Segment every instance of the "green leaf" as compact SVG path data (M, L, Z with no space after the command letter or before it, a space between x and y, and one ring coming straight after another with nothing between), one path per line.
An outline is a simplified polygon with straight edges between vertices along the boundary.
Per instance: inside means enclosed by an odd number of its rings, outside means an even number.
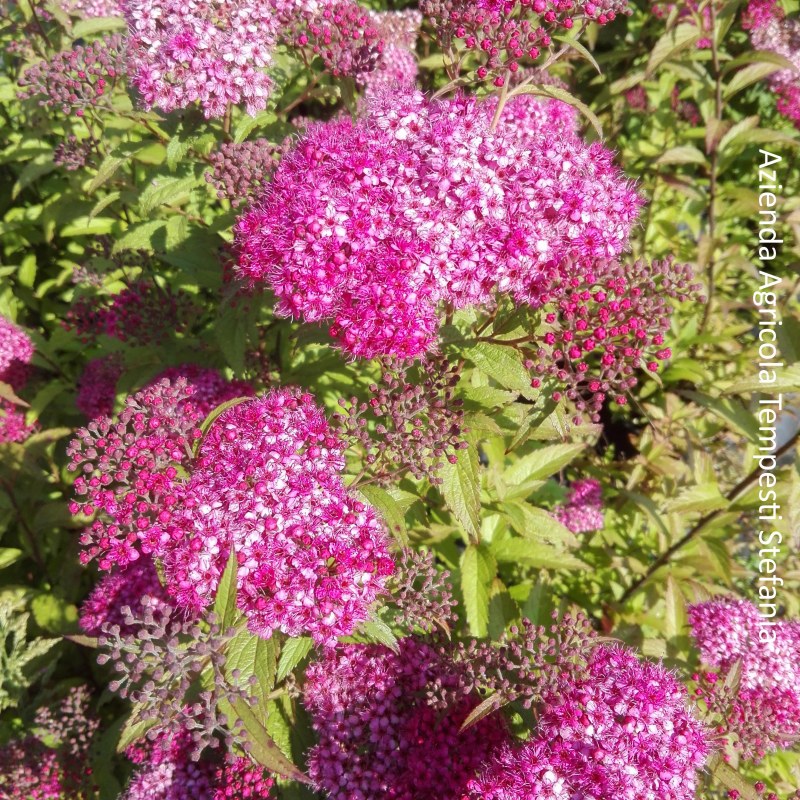
M578 443L559 444L542 447L522 457L512 464L503 474L503 480L510 485L546 478L557 472L570 463L584 450L586 445Z
M534 86L527 85L518 87L514 93L523 93L546 97L560 100L574 107L588 120L595 130L601 140L604 138L602 127L599 119L589 107L576 97L567 91L559 87L553 86Z
M747 779L727 763L716 753L709 765L714 779L718 781L726 788L737 791L739 800L759 800L762 796L757 793L751 780Z
M92 194L109 180L115 174L119 167L131 158L132 154L120 155L109 154L100 165L97 173L85 188L86 194Z
M78 610L75 605L50 593L40 593L31 602L31 612L38 626L48 631L59 634L78 632Z
M496 564L494 558L483 545L470 544L463 553L461 560L461 586L468 625L471 634L477 636L485 636L488 631L489 607L489 592L491 583L496 573Z
M441 473L442 482L440 489L449 509L464 528L470 540L477 541L480 535L480 490L478 456L476 447L471 443L469 447L458 451L455 465L446 461Z
M187 198L197 182L194 176L180 178L176 177L166 177L160 176L149 186L142 193L139 200L139 210L142 216L149 216L151 212L161 205L175 205Z
M602 74L602 70L591 52L578 40L568 36L557 35L553 37L555 40L567 45L574 50L594 67L598 74Z
M308 779L283 753L245 700L236 699L232 702L224 698L219 705L221 710L228 718L228 724L231 728L236 719L240 720L248 736L250 746L249 753L256 761L271 771L285 778L303 783L309 783Z
M575 534L563 525L553 516L545 510L520 501L504 502L501 507L502 511L516 532L526 539L543 541L552 545L559 549L563 549L577 546L578 540Z
M668 638L672 638L685 635L688 620L685 599L673 576L669 575L666 580L665 603L665 632Z
M0 569L3 569L17 562L23 555L23 551L17 548L0 548Z
M149 730L155 726L158 721L157 717L145 719L140 719L140 714L143 708L141 705L134 705L130 715L127 719L122 729L118 743L115 752L122 753L131 745L144 737Z
M478 722L494 713L510 702L498 692L487 697L477 706L472 710L461 725L460 732L467 730Z
M757 63L746 66L735 73L733 77L723 90L723 97L727 100L731 98L740 91L750 85L766 78L770 75L785 68L773 63Z
M513 347L482 342L466 351L465 356L482 372L494 380L503 387L514 391L529 399L537 398L537 393L531 386L531 379L529 371L524 367L521 353Z
M544 569L588 569L587 565L573 554L567 553L542 542L513 537L504 539L492 545L492 552L498 562L507 563L523 563L527 565Z
M358 487L359 493L363 496L366 502L377 509L392 534L403 548L409 546L409 541L404 514L398 503L386 490L370 484Z
M73 24L72 33L73 38L78 39L90 37L98 33L117 30L124 30L127 26L125 20L120 17L92 17L94 18L83 19Z
M166 220L161 219L133 225L126 230L124 234L115 241L112 251L115 254L127 250L145 250L149 252L154 252L155 248L153 243L156 233L164 231L166 226Z
M244 626L228 643L225 651L226 655L225 670L226 678L233 684L244 686L253 675L257 678L257 685L249 690L258 701L261 710L265 715L270 694L274 687L276 679L277 646L274 638L267 639L254 635ZM238 670L238 678L233 677L233 670Z
M654 162L659 165L668 164L706 164L706 155L697 148L691 145L683 145L671 148L666 151Z
M88 218L91 220L98 216L105 209L121 197L121 192L115 190L99 200L92 209Z
M396 653L399 652L397 639L389 626L383 621L377 618L374 618L363 623L359 628L359 633L363 634L369 641L381 644L387 647Z
M662 63L697 42L703 36L700 30L694 23L682 23L661 36L651 51L646 71L646 77L650 77Z
M287 640L282 649L278 663L277 672L277 682L283 681L306 657L311 652L313 645L313 640L309 637L300 637Z
M225 570L219 582L213 608L218 619L221 630L225 631L234 625L238 616L236 596L237 592L237 573L238 565L235 551L232 547Z

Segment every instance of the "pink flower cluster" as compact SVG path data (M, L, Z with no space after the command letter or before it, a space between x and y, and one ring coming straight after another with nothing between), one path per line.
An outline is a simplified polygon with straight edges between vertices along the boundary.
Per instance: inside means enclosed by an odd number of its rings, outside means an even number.
M103 634L103 625L118 625L124 636L133 630L126 624L123 608L128 607L137 615L143 602L154 608L166 607L167 595L159 580L158 574L151 560L143 558L123 568L103 577L81 607L80 626L88 635L97 637Z
M90 360L86 365L77 381L77 390L76 405L79 411L90 420L112 414L116 392L116 384L123 371L123 363L119 354L114 353Z
M776 94L778 111L794 122L795 126L800 128L800 21L796 18L785 18L784 12L777 0L751 0L743 16L742 27L750 32L751 41L755 49L773 52L786 58L793 64L794 69L781 69L769 76L769 82Z
M470 786L474 800L573 800L577 798L613 798L617 800L694 800L697 788L697 771L701 770L710 751L708 732L693 716L687 704L687 690L660 665L639 661L633 653L620 646L598 646L591 652L586 676L564 673L558 690L544 700L533 739L503 751Z
M82 297L76 300L68 312L64 324L66 330L75 330L83 343L94 343L99 335L106 335L124 342L132 341L138 344L147 344L161 341L171 334L185 330L196 311L189 296L180 290L163 289L151 280L142 278L133 282L126 289L111 297L98 296Z
M90 694L85 686L74 687L54 708L42 708L37 711L35 719L37 734L15 739L0 747L0 797L4 800L59 800L87 797L95 794L89 760L89 752L93 738L100 723L89 711Z
M271 790L274 782L263 768L254 764L247 759L239 757L231 762L227 762L217 770L215 777L215 789L213 800L268 800L272 795Z
M118 0L65 0L62 4L63 9L69 13L82 19L101 17L113 17L122 15L122 3Z
M543 319L549 328L536 343L535 357L528 362L535 375L531 385L538 388L546 375L567 386L566 396L581 413L587 409L595 420L609 392L619 404L626 404L625 392L638 384L637 370L645 366L651 372L657 372L660 362L671 357L671 350L664 345L673 312L670 299L682 301L691 297L699 298L699 284L692 283L692 272L690 266L676 264L670 259L660 262L626 264L600 259L589 268L565 268L553 278L544 295L550 309Z
M186 381L187 385L191 390L190 400L192 407L205 417L215 408L224 403L237 398L252 397L254 393L252 386L242 380L227 380L215 369L192 364L185 364L168 368L163 371L150 382L149 386L153 387L166 380L173 384L182 379Z
M149 547L162 558L169 590L186 609L203 609L212 599L232 547L238 559L238 605L247 617L250 630L266 639L277 629L291 636L310 634L322 645L334 644L337 636L349 635L367 616L393 570L386 530L373 509L355 499L342 484L343 443L333 434L324 415L310 395L291 390L273 390L265 396L233 406L222 413L209 430L188 479L173 487L175 502L161 512L157 525L148 532Z
M483 761L509 738L504 724L497 715L486 718L464 731L459 730L467 715L478 703L455 665L444 660L438 651L421 640L407 638L400 641L397 653L376 645L348 645L327 653L324 658L308 667L304 698L320 741L309 753L309 774L317 788L333 800L462 800L468 781ZM442 709L425 696L433 686L453 692L458 699Z
M110 35L86 45L77 45L71 49L58 53L49 61L43 61L27 69L20 80L21 91L18 96L22 99L39 97L39 105L49 108L58 107L66 114L84 115L87 108L102 105L120 77L125 75L126 69L122 38L117 35Z
M71 514L96 518L81 536L83 564L97 557L100 569L123 568L140 557L142 550L142 538L148 530L177 500L174 493L178 475L176 467L188 464L192 458L192 447L200 435L199 427L205 415L191 403L192 390L183 378L171 385L166 380L127 398L119 415L94 420L77 432L67 449L71 470L80 472L74 483L75 498L69 506Z
M586 19L602 25L614 20L617 14L631 13L625 0L505 0L422 0L420 7L424 15L430 19L436 30L440 44L445 51L455 55L458 43L467 51L477 56L481 63L475 74L482 80L494 75L494 86L503 86L508 78L508 73L516 73L522 61L534 61L553 44L552 36L573 28L576 22Z
M30 364L34 351L33 343L27 333L5 317L0 316L0 383L6 383L16 392L22 389L28 380L30 369ZM25 441L37 428L36 424L28 425L25 420L25 412L14 403L4 398L0 398L0 443L17 443Z
M255 114L265 108L272 82L264 70L271 64L278 26L276 15L270 0L209 0L199 3L188 3L181 0L127 0L124 11L129 27L128 47L132 70L132 81L140 93L145 106L169 111L199 102L206 117L222 116L229 104L245 103L248 113Z
M140 767L119 800L269 800L272 796L273 781L265 770L243 757L229 757L222 766L215 766L214 761L206 757L196 760L192 759L193 743L189 732L183 731L175 736L160 735L152 742L143 742L129 747L126 753L129 759Z
M495 104L462 97L432 103L417 91L372 96L366 116L355 122L344 118L310 127L293 152L283 160L259 204L240 218L236 226L240 275L252 283L268 282L278 298L277 312L314 322L330 320L330 332L345 352L358 357L389 355L411 359L435 347L440 302L456 307L491 304L497 291L511 294L517 303L539 304L547 276L566 263L579 274L600 257L616 256L624 249L641 200L612 163L610 155L599 143L587 147L574 132L571 113L544 111L530 95L512 99L497 131L490 130ZM519 120L541 121L544 116L551 124L525 128Z
M274 48L280 42L298 51L309 65L316 57L322 60L324 68L336 76L361 74L374 69L380 55L381 45L375 27L370 24L368 12L351 0L209 0L201 3L186 3L179 0L128 0L124 8L129 27L128 43L133 81L146 107L157 106L166 112L198 102L207 118L223 116L229 105L244 103L248 114L254 115L266 107L272 83L267 71L272 62Z
M154 742L145 742L128 748L126 754L131 761L139 766L126 789L120 796L120 800L214 800L214 789L213 782L215 770L212 762L192 760L193 742L187 731L175 736L160 735Z
M571 485L566 502L555 510L555 515L560 523L576 534L590 532L602 529L604 525L604 515L602 505L602 490L600 482L595 479L588 478L576 481Z
M124 568L152 549L148 542L148 530L158 521L168 521L171 507L177 503L178 467L187 468L193 457L193 447L200 435L199 426L212 409L231 398L253 395L251 387L241 382L227 382L214 370L193 365L167 369L142 391L127 399L119 415L94 418L87 427L79 430L67 449L71 470L80 472L74 483L75 498L70 505L72 515L96 517L81 538L83 564L97 557L101 569Z
M5 317L0 316L0 382L6 383L15 389L20 389L27 381L30 362L34 352L34 346L29 336L19 327Z
M293 3L282 0L275 0L282 23L281 38L286 44L300 53L305 62L309 64L316 58L321 59L324 69L336 77L348 76L355 77L374 70L379 60L382 47L377 28L372 22L370 13L352 0L325 0L321 2Z
M727 708L721 709L726 716L726 726L734 741L747 758L759 759L772 750L788 748L800 739L800 621L772 620L769 626L756 606L750 602L725 598L690 606L689 617L692 633L699 650L701 661L707 673L703 682L713 705L715 693L725 693L724 679L741 660L741 677L733 698L725 698Z
M413 85L416 79L418 70L415 52L416 41L422 21L422 13L414 9L399 11L370 12L370 18L377 30L383 45L381 56L376 69L360 77L366 88L368 94L399 86Z

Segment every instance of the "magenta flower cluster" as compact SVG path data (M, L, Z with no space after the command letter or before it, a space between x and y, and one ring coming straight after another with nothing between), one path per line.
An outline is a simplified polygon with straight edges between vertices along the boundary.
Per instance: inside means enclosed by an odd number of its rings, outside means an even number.
M624 250L641 201L631 186L611 163L610 154L599 144L586 146L567 122L570 114L543 112L532 97L514 98L495 132L490 129L495 105L464 97L431 102L418 92L410 90L372 97L366 116L354 122L346 118L311 126L295 148L282 162L260 203L236 223L240 275L252 283L268 282L278 298L277 312L312 322L330 321L330 333L347 353L359 357L389 355L411 359L435 347L440 303L456 308L493 304L495 292L509 293L517 303L540 304L546 278L565 263L578 274L598 258L617 255ZM544 120L552 124L524 128L519 119ZM503 120L512 120L508 133Z
M547 375L566 386L566 395L581 413L587 409L596 421L602 405L610 393L621 406L628 401L624 393L638 384L637 372L641 367L655 373L663 361L671 357L671 350L664 346L673 311L670 299L681 301L691 297L699 298L700 285L694 283L691 268L668 259L662 262L625 264L601 259L588 268L565 269L562 275L555 276L543 294L548 304L544 319L547 331L535 343L535 357L527 361L535 376L531 384L538 388ZM554 393L555 399L560 399L560 393Z
M442 49L454 56L459 46L479 59L480 63L475 75L481 80L494 76L494 86L503 86L524 62L534 62L553 45L553 36L571 29L583 19L603 25L614 20L617 14L629 12L627 0L529 0L421 0L420 9L433 23Z
M323 659L311 665L306 674L305 701L319 739L309 755L309 774L318 789L332 800L385 800L462 800L467 783L483 761L510 737L503 722L496 714L459 733L459 728L478 701L454 663L448 663L436 649L420 639L408 638L401 640L397 652L376 645L348 645L327 653ZM451 692L458 698L448 707L441 708L426 694L435 687Z
M77 381L77 390L76 405L79 411L90 420L100 417L112 415L116 393L116 384L123 372L123 363L119 354L113 353L108 355L90 360L86 365Z
M190 297L180 290L163 289L152 280L141 278L132 282L127 288L112 296L84 296L74 301L65 318L64 325L67 330L74 330L82 341L87 344L95 343L99 336L106 335L124 342L147 344L160 342L172 334L185 330L196 312Z
M117 81L126 74L125 58L122 38L117 35L110 35L86 45L77 45L71 49L57 53L50 61L43 61L27 69L20 80L21 90L19 94L21 99L38 98L39 105L49 108L59 108L66 114L84 115L87 109L105 104Z
M272 63L274 50L279 42L299 51L308 63L318 57L326 69L336 76L361 74L375 68L380 52L380 43L367 11L350 0L326 0L307 2L292 0L210 0L200 3L186 3L179 0L127 0L124 9L129 27L128 43L132 80L147 108L156 106L167 112L198 103L207 118L223 116L230 105L244 103L247 113L254 115L266 108L272 81L267 71Z
M119 415L94 420L77 432L67 449L70 470L80 472L74 483L75 498L69 506L71 514L95 518L81 536L82 564L96 558L101 569L122 568L139 559L143 551L142 538L148 530L176 501L174 490L178 475L176 467L188 464L192 457L192 447L201 434L199 428L204 416L191 402L192 390L183 378L172 385L166 380L127 398Z
M103 577L96 585L80 608L80 626L89 636L98 637L102 635L104 626L118 625L123 636L133 632L132 628L126 624L124 608L128 607L135 616L140 613L142 604L146 604L151 608L166 608L168 604L167 594L160 581L154 564L150 559L142 558L125 567Z
M235 757L229 754L228 759L219 767L213 760L206 757L196 760L192 758L193 742L186 731L173 736L161 735L152 742L133 745L126 751L126 755L138 768L120 800L269 800L272 796L273 781L265 770L244 757Z
M779 112L800 128L800 21L794 17L786 18L783 10L777 0L751 0L743 16L742 27L749 31L752 44L755 49L772 52L785 58L792 63L794 69L781 69L771 74L768 80L775 94Z
M602 503L602 488L600 482L591 478L587 478L576 481L571 485L566 502L555 509L555 516L560 523L576 534L590 532L602 529L604 525L604 515Z
M573 800L577 798L613 798L623 800L694 800L697 788L697 772L703 767L710 751L709 734L691 713L685 688L663 666L641 661L623 646L600 646L591 651L586 676L563 673L558 690L544 700L533 739L502 751L470 785L474 800Z
M92 743L99 726L99 721L90 711L90 694L85 685L71 688L68 694L52 707L43 707L38 710L34 719L36 734L12 740L0 746L0 797L4 800L59 800L87 797L95 794L97 788L94 784L89 756Z
M0 383L4 383L17 393L27 383L30 372L30 364L34 351L33 343L27 333L5 317L0 316ZM25 441L37 428L36 424L27 425L24 411L14 403L5 398L0 398L0 443L17 443Z
M219 416L203 441L189 478L174 488L175 504L160 513L158 523L147 535L148 547L162 557L168 589L183 608L198 610L211 602L232 548L237 557L238 605L246 616L250 630L267 639L277 629L293 637L310 633L319 644L332 645L338 636L351 634L366 618L393 571L386 529L372 508L357 500L343 485L341 474L344 467L343 444L332 432L323 413L310 395L285 388L231 407Z
M34 353L34 347L29 335L7 318L0 316L0 382L5 383L18 390L26 383L28 377L29 365Z
M128 0L124 6L129 28L128 46L133 83L140 93L145 106L169 111L199 103L206 117L222 116L229 104L245 103L248 113L253 114L265 109L272 82L264 70L272 61L272 50L276 41L278 22L272 4L267 0L210 0L200 3L188 3L181 0Z
M706 673L703 683L711 704L719 707L713 695L720 695L725 727L746 758L758 759L774 749L785 749L800 740L800 620L768 620L762 616L757 606L747 601L725 598L689 606L691 631L700 653L701 662ZM724 680L740 662L741 675L733 697L725 697Z
M367 94L402 86L414 85L418 72L415 48L420 27L422 23L422 13L414 9L406 9L401 11L370 12L370 18L377 31L383 46L380 59L375 69L360 77L365 86L365 90Z

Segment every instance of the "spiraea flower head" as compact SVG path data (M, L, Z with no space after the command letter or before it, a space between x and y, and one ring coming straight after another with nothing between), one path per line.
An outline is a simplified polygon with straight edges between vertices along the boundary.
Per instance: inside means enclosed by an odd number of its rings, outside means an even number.
M253 115L265 108L272 84L265 70L272 63L272 52L277 39L279 21L269 0L212 0L200 3L186 3L179 0L127 0L124 9L129 28L128 47L132 79L146 108L155 106L167 112L199 103L206 118L222 116L230 105L244 103L248 113Z
M125 790L120 796L120 800L212 800L214 793L213 783L215 771L213 761L198 761L193 758L193 741L188 732L182 731L176 735L161 735L145 748L131 748L127 756L139 766Z
M27 380L30 362L34 352L34 346L28 334L15 324L3 316L0 316L0 382L8 384L16 390L22 388Z
M78 379L76 403L77 409L90 420L100 417L112 415L116 391L116 384L123 371L123 363L119 354L109 354L109 355L93 359L88 362Z
M122 3L118 0L64 0L61 4L63 9L69 13L82 19L100 17L114 17L122 16Z
M740 748L746 758L759 759L772 750L788 748L800 739L800 624L797 620L779 620L768 626L758 607L748 601L726 598L709 601L688 607L692 635L699 650L701 663L705 673L699 680L711 707L717 709L723 718L722 722L734 746ZM724 680L734 669L741 672L730 696Z
M503 721L495 714L460 732L461 725L479 701L455 664L446 660L438 650L422 640L407 638L400 640L397 653L381 645L347 645L328 652L322 660L313 664L307 671L304 699L320 741L309 753L309 774L317 788L333 800L381 800L388 797L398 800L462 800L467 782L484 760L509 738ZM449 705L438 704L429 693L435 688L448 691L454 698Z
M125 623L126 614L122 609L128 608L135 614L140 613L143 603L152 608L162 608L168 605L167 594L160 582L156 569L151 559L142 558L125 568L112 572L101 579L81 606L80 615L80 624L85 633L94 637L102 635L104 626L118 625L122 634L129 634L133 632Z
M378 29L369 11L352 0L315 0L311 2L287 2L283 0L274 0L282 24L281 38L288 46L298 52L306 63L310 64L315 59L320 59L325 70L336 77L357 77L373 71L378 64L383 46Z
M556 518L566 527L574 533L584 533L602 529L604 525L604 515L602 505L602 488L600 482L595 479L588 478L579 480L571 485L566 502L558 507L555 512Z
M192 459L192 448L200 434L199 427L205 416L191 402L192 391L183 378L172 384L165 380L126 399L123 409L118 415L95 419L85 428L80 429L67 448L71 470L79 473L74 484L74 499L70 505L72 515L96 517L81 537L83 564L97 557L100 569L123 568L140 557L142 550L142 538L151 526L178 501L174 493L178 475L176 467L187 464Z
M523 800L587 798L625 798L631 800L694 800L700 771L710 751L709 734L691 713L685 688L663 666L641 661L624 647L600 645L590 653L586 672L578 676L568 670L561 674L557 691L543 699L533 739L502 752L470 786L475 800Z
M211 169L205 176L207 181L213 185L220 199L227 198L234 208L246 203L266 188L273 170L277 165L277 157L287 148L270 143L266 138L238 143L223 143L217 151L211 153L208 158Z
M48 108L60 108L65 114L84 115L87 108L108 104L108 97L119 79L125 76L126 68L123 41L119 35L114 34L85 45L76 45L71 49L58 53L48 61L41 62L27 69L20 80L20 99L36 98L41 106Z
M479 79L495 78L495 86L500 86L525 63L534 63L551 49L554 36L571 29L583 19L603 25L614 20L618 14L630 14L627 0L468 0L423 0L420 7L424 15L431 20L443 51L455 54L459 50L472 53L481 62L475 73Z
M800 21L795 17L786 17L782 7L777 0L751 0L743 14L742 27L749 32L752 45L755 49L774 53L785 58L793 65L794 69L785 68L772 73L768 79L775 94L779 112L792 121L796 127L800 127Z
M261 200L237 222L239 273L252 283L268 283L278 297L278 313L312 322L326 321L342 349L356 357L388 355L412 359L435 347L439 304L446 302L457 308L492 304L496 291L511 294L517 303L540 304L543 283L554 268L571 260L581 269L597 258L617 255L626 248L628 232L638 213L640 198L611 163L611 155L599 145L586 146L576 135L553 137L546 126L527 130L527 137L512 110L519 104L538 103L528 95L509 102L510 131L506 134L502 116L497 131L490 130L495 104L462 97L430 103L422 93L408 90L371 96L366 115L355 122L343 118L310 127L293 152L282 161ZM553 113L553 124L561 131L570 112Z
M606 398L611 397L621 404L627 403L625 393L638 383L637 371L643 368L656 373L659 363L671 357L671 350L664 345L673 312L672 300L699 299L699 284L693 283L691 268L668 259L662 262L638 261L631 265L601 259L588 268L566 266L551 277L549 286L542 293L545 304L545 322L549 329L535 342L535 355L528 363L534 374L533 387L539 386L543 377L552 377L566 387L566 396L582 412L587 409L595 420Z
M184 364L168 368L162 372L151 381L150 386L155 386L165 380L174 385L178 380L184 380L191 394L188 400L193 408L206 417L215 407L231 400L254 396L254 391L251 385L241 380L228 380L223 377L218 370L193 364Z
M380 59L375 69L358 77L364 84L367 93L385 90L392 87L414 85L418 72L415 50L417 38L422 21L422 13L415 9L405 9L401 11L372 11L369 15L383 43Z
M291 636L311 634L318 643L332 644L338 636L350 634L367 616L393 570L387 533L373 508L356 499L342 484L343 445L310 395L284 388L228 408L214 422L203 441L189 477L175 488L176 502L147 535L150 548L162 558L169 590L182 606L197 610L210 603L232 549L237 557L238 602L252 632L267 638L277 629Z
M67 330L74 330L84 344L94 343L100 335L106 335L122 341L140 344L158 343L177 332L184 331L197 311L188 294L161 287L151 280L142 278L132 282L127 288L112 296L94 295L79 297L72 305L64 323Z
M0 398L0 444L7 443L22 443L38 430L38 423L27 424L25 411L10 401Z
M51 707L42 707L37 711L34 721L36 734L13 740L0 747L0 796L5 800L58 800L87 797L94 793L95 789L89 757L89 751L100 724L90 710L90 693L86 685L72 688L62 700Z

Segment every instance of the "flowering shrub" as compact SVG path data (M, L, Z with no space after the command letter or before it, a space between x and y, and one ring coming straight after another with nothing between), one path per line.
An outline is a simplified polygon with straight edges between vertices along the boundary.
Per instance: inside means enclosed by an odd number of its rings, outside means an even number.
M800 366L798 48L797 0L505 0L187 0L24 0L0 6L0 800L796 800L800 795L800 558L797 553Z

